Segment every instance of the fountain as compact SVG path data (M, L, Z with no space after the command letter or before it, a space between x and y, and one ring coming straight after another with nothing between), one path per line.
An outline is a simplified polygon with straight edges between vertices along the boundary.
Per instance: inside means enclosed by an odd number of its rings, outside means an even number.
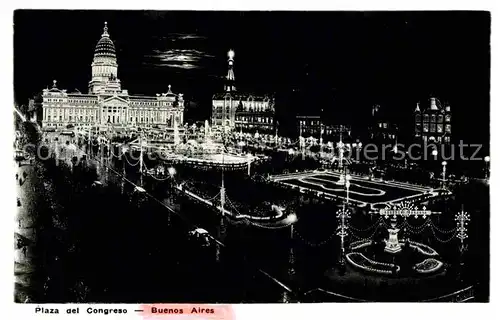
M210 131L209 123L208 120L205 120L204 129L204 137L206 142L209 137Z
M176 119L174 119L174 145L176 145L176 146L180 144L180 140L178 127Z
M379 214L382 220L376 223L378 228L384 225L383 219L391 218L390 225L387 227L388 237L381 241L374 239L365 239L351 243L349 247L350 251L346 256L348 262L356 268L362 270L380 274L398 274L402 273L409 276L432 273L439 271L444 266L443 262L439 261L439 255L434 249L427 245L409 239L403 240L398 239L400 229L404 226L408 226L406 219L410 217L422 217L425 222L421 228L432 225L430 220L424 220L433 215L440 213L428 210L424 207L419 209L411 204L403 202L398 204L388 204L386 208L380 210ZM397 227L397 218L402 217L403 222Z
M384 240L386 244L386 245L384 249L385 252L393 253L397 253L401 251L401 247L400 243L398 239L398 233L400 229L396 227L396 223L397 223L396 217L393 217L390 222L390 224L391 228L388 228L389 238Z

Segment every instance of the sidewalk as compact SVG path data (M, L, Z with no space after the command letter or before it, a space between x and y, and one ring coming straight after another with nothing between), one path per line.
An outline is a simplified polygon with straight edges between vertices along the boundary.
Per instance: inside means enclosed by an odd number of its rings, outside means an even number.
M19 177L16 183L16 193L19 201L17 213L15 218L14 235L15 242L14 259L15 289L16 301L25 301L30 300L29 296L31 275L34 269L32 263L33 249L36 239L36 235L34 231L33 219L29 213L36 212L36 206L34 194L34 186L36 177L32 165L24 165L19 167L17 172ZM21 185L19 180L23 180Z

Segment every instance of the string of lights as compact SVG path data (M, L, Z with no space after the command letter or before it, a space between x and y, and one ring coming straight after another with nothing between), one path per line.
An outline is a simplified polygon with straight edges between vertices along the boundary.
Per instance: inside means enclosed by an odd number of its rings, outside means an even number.
M408 229L409 232L413 234L420 234L426 230L426 228L430 226L430 225L428 221L418 228L414 228L409 225L409 224L406 225Z
M111 143L109 143L108 146L108 150L109 150L111 155L116 158L118 158L122 155L115 155L113 151L113 147Z
M381 225L379 223L375 229L373 233L369 236L364 238L357 235L353 232L351 232L351 235L358 240L364 240L362 241L371 240L376 233L378 229Z
M247 218L245 218L246 221L251 224L258 227L266 229L281 229L286 228L293 224L296 221L293 221L283 225L272 226L268 226L260 224L257 223L252 221Z
M270 229L280 229L285 228L289 226L294 223L295 223L295 221L291 221L288 223L281 225L270 226L268 225L263 225L255 222L246 217L242 218L248 223L261 228ZM241 214L235 206L230 200L229 198L224 199L227 201L237 214L239 216L246 216L242 214Z
M445 240L440 239L436 234L434 228L431 228L433 234L436 240L437 240L442 243L447 243L454 239L456 236L458 231L455 228L454 232L455 231L451 236L451 237Z
M430 223L433 228L434 229L440 232L440 233L447 234L454 232L458 229L456 228L455 228L448 230L443 230L439 228L434 224L432 220L431 219Z
M419 226L413 226L406 221L404 222L404 226L405 226L409 229L413 231L417 230L416 231L416 233L421 233L427 226L428 228L429 223L431 223L431 219L429 218L427 218L424 223Z
M355 231L360 232L365 232L369 231L378 225L382 220L382 218L379 218L374 224L365 229L359 229L355 227L351 224L349 222L348 227Z
M136 160L138 161L134 164L131 163L128 159L126 155L126 153L124 153L124 157L123 157L127 163L131 166L135 166L139 164L140 162L140 160Z
M301 240L308 245L312 247L317 247L325 245L327 243L328 243L336 237L336 233L332 233L328 238L319 242L314 243L309 241L302 236L299 232L294 230L294 235L297 235L300 240Z

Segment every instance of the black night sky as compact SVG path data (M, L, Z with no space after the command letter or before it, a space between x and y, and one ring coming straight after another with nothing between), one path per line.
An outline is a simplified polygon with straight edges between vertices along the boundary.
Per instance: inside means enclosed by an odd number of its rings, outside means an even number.
M153 94L166 91L169 83L175 92L183 92L191 102L188 118L207 118L210 113L212 93L222 90L222 79L226 72L226 52L231 48L235 50L235 74L239 90L260 93L275 93L280 112L310 112L321 109L339 122L362 123L370 113L372 104L379 104L403 124L410 119L417 100L423 102L432 95L450 103L454 118L454 134L472 143L489 141L490 15L486 12L180 12L129 11L16 11L14 21L15 68L14 77L16 102L21 104L57 79L59 87L86 92L94 48L101 35L104 21L108 22L110 36L117 48L119 65L118 74L124 88L132 94Z

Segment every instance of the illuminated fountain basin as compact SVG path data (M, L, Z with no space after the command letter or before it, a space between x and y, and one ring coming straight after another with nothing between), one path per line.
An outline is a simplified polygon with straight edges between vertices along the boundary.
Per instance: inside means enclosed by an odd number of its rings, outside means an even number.
M392 253L384 251L384 244L375 242L370 240L363 240L351 243L349 247L351 252L346 255L346 259L351 266L358 270L383 275L397 275L403 273L408 275L433 274L442 271L444 264L440 259L438 252L429 246L415 241L399 242L402 249L399 253Z
M175 150L170 155L176 162L189 164L195 166L205 166L218 168L225 167L233 169L245 168L257 159L253 155L242 154L242 155L224 151L225 149L223 144L206 139L206 140L200 143L196 141L192 140L187 141L187 143L181 144L175 147Z
M181 162L196 165L206 165L218 167L245 167L256 159L254 156L243 156L231 154L226 154L219 153L215 154L199 154L191 156L183 156L176 159Z

